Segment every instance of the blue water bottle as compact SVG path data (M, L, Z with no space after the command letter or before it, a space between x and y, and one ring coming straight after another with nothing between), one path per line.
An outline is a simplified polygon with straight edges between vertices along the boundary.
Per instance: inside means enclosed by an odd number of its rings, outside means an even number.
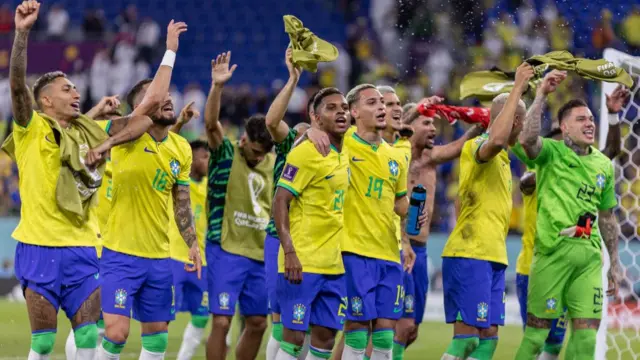
M408 217L406 227L406 233L412 236L419 235L420 231L420 225L418 221L419 216L421 215L424 209L427 194L427 190L420 184L419 184L413 188L410 199L410 203L408 213Z

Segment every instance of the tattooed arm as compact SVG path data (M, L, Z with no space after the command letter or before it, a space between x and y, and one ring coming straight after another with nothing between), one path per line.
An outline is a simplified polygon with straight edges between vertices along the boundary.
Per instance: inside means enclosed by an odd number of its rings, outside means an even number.
M16 123L23 127L26 126L31 118L33 110L30 92L27 86L26 81L27 49L27 45L29 30L17 30L16 32L11 54L10 67L9 71L11 96L13 115Z
M567 76L565 71L553 70L546 75L536 93L535 99L526 115L522 131L519 137L519 141L529 159L536 159L542 148L542 140L540 136L542 115L547 96L556 90L558 86Z
M188 185L184 185L176 184L172 189L174 205L174 217L180 233L188 247L190 247L195 243L197 243L196 233L193 221L193 216L191 211L190 198L190 190Z
M608 275L609 281L609 286L607 292L608 295L615 295L617 292L619 280L621 273L618 248L619 234L619 230L615 215L612 209L600 211L598 217L598 223L599 229L609 255L610 261L610 267Z
M536 159L542 148L542 140L540 136L541 130L541 126L542 114L546 100L546 96L540 89L537 93L534 101L530 107L526 115L522 131L519 136L519 141L525 151L526 154L529 159Z

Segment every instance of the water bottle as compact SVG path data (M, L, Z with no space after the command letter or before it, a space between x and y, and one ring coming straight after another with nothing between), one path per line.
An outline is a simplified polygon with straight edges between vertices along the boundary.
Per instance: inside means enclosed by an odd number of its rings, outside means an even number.
M419 184L413 188L410 199L410 203L408 213L408 217L406 227L406 233L412 236L419 235L420 231L420 225L418 219L422 213L424 209L427 194L427 190L420 184Z

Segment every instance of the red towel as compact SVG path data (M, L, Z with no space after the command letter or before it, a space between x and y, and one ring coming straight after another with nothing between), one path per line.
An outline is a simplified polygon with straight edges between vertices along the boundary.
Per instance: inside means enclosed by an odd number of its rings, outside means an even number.
M477 107L468 107L452 106L440 104L432 105L427 108L422 104L420 104L417 109L423 116L429 117L433 117L436 113L444 117L452 126L458 119L470 124L481 124L485 129L488 128L490 121L490 113L489 109Z

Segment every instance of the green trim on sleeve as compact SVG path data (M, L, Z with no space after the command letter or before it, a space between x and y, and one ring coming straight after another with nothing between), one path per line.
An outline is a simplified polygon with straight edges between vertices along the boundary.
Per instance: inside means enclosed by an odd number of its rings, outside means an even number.
M182 180L178 180L177 179L176 184L180 185L184 185L189 186L191 182Z
M32 110L32 114L29 120L25 126L24 124L24 126L18 123L15 119L15 116L13 119L14 124L21 128L25 129L26 128L29 126L32 120L36 113L34 110Z
M299 193L290 186L287 185L280 182L277 185L277 187L281 187L287 190L292 193L295 197L298 197L299 195Z
M407 195L407 190L404 191L399 193L396 193L396 197L401 197Z
M107 125L105 128L105 132L108 134L109 134L111 126L112 126L112 120L108 120Z

